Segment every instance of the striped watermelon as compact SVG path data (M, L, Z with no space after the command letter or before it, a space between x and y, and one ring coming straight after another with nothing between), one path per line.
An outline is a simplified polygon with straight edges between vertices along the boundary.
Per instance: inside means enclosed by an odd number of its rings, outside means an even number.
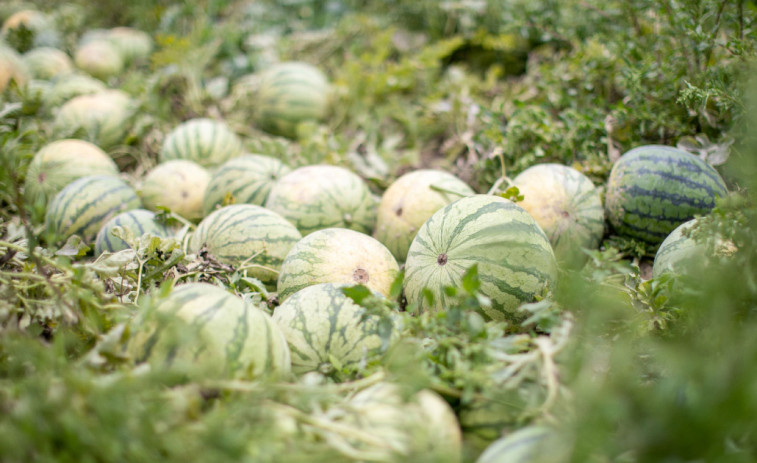
M204 216L202 206L204 194L211 176L206 169L191 161L185 160L173 160L159 164L146 174L138 190L141 199L147 209L157 211L158 206L165 207L184 218L192 220L199 219Z
M107 31L105 37L120 53L125 63L140 62L147 60L152 52L153 46L153 41L149 34L143 31L137 29L126 27L117 27Z
M218 207L233 204L253 204L263 206L274 183L282 176L290 171L289 167L277 159L267 156L252 154L247 154L227 161L213 172L204 195L203 204L203 210L206 215Z
M691 236L691 232L699 226L702 220L701 216L681 224L668 235L657 250L653 266L653 277L657 278L666 273L672 273L678 275L689 275L698 273L706 269L708 264L715 258L727 258L737 251L735 244L730 240L720 235L697 241Z
M406 274L404 284L407 301L422 310L443 310L449 302L444 287L459 286L466 271L477 263L481 286L481 292L492 300L492 306L484 309L484 314L492 319L517 321L520 317L516 310L520 304L531 301L547 287L552 286L557 278L557 266L549 240L530 215L512 202L500 197L485 195L473 195L456 201L437 212L424 224L410 246L405 267ZM422 293L426 287L434 296L433 305L429 305Z
M588 257L581 249L597 249L604 232L604 211L599 191L589 179L576 169L559 164L540 164L527 169L513 179L513 183L525 198L517 204L531 214L550 240L559 263L569 265L579 265L584 263Z
M58 49L49 47L42 47L32 49L23 55L22 58L33 77L39 79L50 79L61 74L65 74L73 72L74 67L72 61L66 53Z
M117 47L108 41L104 40L90 41L78 47L74 55L74 63L78 68L99 79L106 80L119 74L123 71L125 65L124 59Z
M65 103L75 97L82 95L88 95L105 91L107 88L103 82L88 75L76 73L59 75L52 79L52 84L49 90L44 93L43 104L49 108L54 108Z
M279 215L260 206L246 205L230 205L217 210L204 218L194 233L189 244L191 252L197 252L204 246L208 252L223 262L236 267L252 266L247 272L267 284L275 284L280 266L285 257L301 236L294 226Z
M350 442L355 446L377 456L376 461L425 461L437 463L459 463L462 459L462 440L459 426L453 410L443 398L434 392L424 389L412 394L395 384L383 382L371 386L360 391L348 400L343 409L331 413L343 424L372 436L378 444L374 447L366 447L365 442Z
M36 153L27 170L24 192L28 202L33 204L40 202L45 204L64 187L77 178L94 175L118 175L118 168L111 158L102 150L90 142L74 139L64 139L55 141L44 146Z
M287 340L292 357L292 368L295 373L303 373L311 371L329 372L333 370L335 360L337 367L356 364L370 360L386 351L389 346L389 338L392 333L384 333L376 315L369 315L364 308L358 305L342 292L343 285L324 283L306 287L292 295L274 311L273 319L278 325Z
M138 315L131 330L134 334L127 347L127 351L137 363L147 362L154 368L163 370L169 368L182 372L198 375L193 379L206 379L210 377L226 377L247 379L287 377L291 371L289 350L281 332L268 314L249 303L219 287L205 283L190 283L174 288L168 298L160 302L155 310L142 312Z
M443 171L427 169L413 171L404 175L398 179L387 189L382 197L378 210L375 237L387 247L399 261L405 261L410 244L420 228L433 213L455 200L475 194L473 190L461 180L453 175Z
M19 29L23 26L25 30L31 33L32 39L31 47L59 47L61 43L60 35L54 26L53 22L49 16L41 12L34 9L24 9L14 13L5 20L0 31L2 38L6 41L15 34L19 34ZM23 52L28 50L19 50Z
M283 176L272 188L264 206L282 215L294 224L304 236L317 230L328 228L346 228L365 233L371 233L375 224L376 216L376 202L365 182L357 175L342 167L327 165L313 165L298 168Z
M391 291L391 285L399 271L398 264L386 247L370 236L349 229L330 228L317 231L305 237L295 244L282 263L277 286L278 296L281 301L308 286L320 283L335 283L351 285L362 284L374 291L388 297Z
M328 109L330 94L330 86L326 77L320 70L308 64L300 62L286 62L273 65L260 75L259 89L255 103L255 117L257 122L262 129L274 134L292 138L296 137L298 124L305 121L319 121L325 118Z
M81 138L88 140L106 150L123 143L128 130L128 123L132 116L134 108L134 103L125 92L117 90L107 90L96 94L78 96L71 99L62 106L55 118L53 126L54 135L58 138L66 138L81 133Z
M0 41L0 94L9 86L11 82L15 82L18 86L22 87L26 85L32 75L26 64L16 51L4 45Z
M624 154L613 167L607 186L605 209L608 219L618 234L642 240L654 245L661 243L677 226L699 214L706 214L714 207L716 198L727 194L725 183L716 170L692 154L666 146L650 145L636 148Z
M166 238L173 234L166 225L156 220L156 216L153 212L143 209L134 209L120 213L109 220L101 227L96 237L95 244L95 256L99 255L105 252L114 252L130 248L126 242L112 234L113 229L117 226L129 231L136 237L140 237L146 233L149 233L155 236Z
M242 144L239 138L228 126L225 122L204 118L198 118L183 122L173 129L166 137L159 155L160 162L177 159L183 159L192 161L204 167L215 167L242 154Z
M567 462L568 450L552 428L538 425L532 425L518 430L494 442L481 454L476 463L558 463Z
M53 199L48 208L46 216L46 225L49 231L55 234L59 239L64 240L75 234L81 236L84 241L91 242L103 224L118 213L140 207L139 199L133 189L120 178L113 176L87 176L75 180L62 189Z

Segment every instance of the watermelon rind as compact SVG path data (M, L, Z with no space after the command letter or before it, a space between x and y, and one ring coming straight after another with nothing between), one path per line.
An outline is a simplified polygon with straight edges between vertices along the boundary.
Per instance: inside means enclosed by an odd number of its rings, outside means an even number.
M604 210L599 190L594 185L590 179L575 169L564 165L551 163L535 165L525 170L513 179L513 184L524 198L516 204L528 212L537 222L549 239L559 263L566 266L581 266L589 256L582 250L592 250L597 249L604 233Z
M218 207L233 204L252 204L263 206L274 183L284 175L290 172L290 168L276 158L254 154L246 154L230 160L218 167L212 174L203 198L203 211L206 216Z
M225 162L242 154L243 147L240 139L229 127L225 122L206 118L195 118L181 123L168 133L159 152L159 161L163 162L176 159L183 159L192 161L206 168L216 167Z
M376 201L365 182L356 174L343 167L328 165L311 165L298 168L286 174L274 184L264 206L278 213L294 224L304 236L324 228L346 228L369 234L373 231L376 219Z
M52 79L50 88L44 92L44 97L42 103L49 108L54 108L65 103L75 97L97 93L107 90L106 85L101 81L84 73L75 72L68 74L61 74Z
M343 289L345 285L323 283L304 288L291 296L274 310L273 319L281 329L289 345L292 358L292 368L294 373L303 373L311 371L330 372L335 366L332 361L336 360L336 367L346 366L364 363L385 352L389 345L392 332L384 332L378 315L372 315L345 295Z
M480 292L491 299L491 307L482 307L483 315L495 320L521 321L523 315L516 310L523 303L529 302L555 284L557 277L557 264L548 238L528 213L509 200L492 195L474 195L456 201L435 213L421 228L410 247L405 267L404 290L408 303L414 304L421 310L441 311L451 302L445 287L460 287L463 275L476 264L481 284ZM427 288L434 297L431 305L423 293Z
M257 278L266 284L275 285L282 262L294 245L301 239L301 235L293 225L274 212L259 206L247 204L225 206L215 211L203 219L193 234L189 244L190 251L196 253L203 248L220 261L238 268L242 265L248 267L248 274Z
M115 252L129 248L128 244L120 238L113 235L112 232L115 227L120 227L125 230L129 230L137 239L147 233L157 237L166 238L173 234L165 224L158 221L154 212L143 209L133 209L120 213L109 220L99 229L95 242L95 256L99 255L105 252Z
M404 261L411 243L420 228L437 210L462 197L473 195L474 191L464 182L452 174L440 170L422 169L405 174L392 183L382 196L378 209L376 228L374 236L387 247L399 261Z
M624 154L613 166L607 185L605 208L608 220L619 235L641 240L653 245L659 245L676 227L698 215L707 214L715 205L716 198L727 195L726 185L716 170L699 158L689 153L672 147L657 145L648 145L635 148Z
M191 220L201 219L204 215L202 205L204 194L211 176L206 169L192 161L184 160L172 160L160 164L149 171L142 180L137 192L146 208L155 211L160 207L164 207L185 218Z
M73 63L70 57L64 52L56 48L46 47L38 47L27 52L21 57L33 77L37 79L41 79L45 80L50 79L58 75L71 73L74 69Z
M125 182L118 177L105 175L82 177L70 183L59 192L50 202L45 219L47 229L59 239L64 240L73 235L78 235L86 242L91 242L103 224L112 217L123 211L139 208L141 204L135 191Z
M126 93L119 90L107 90L101 92L77 96L71 99L61 106L54 120L53 127L53 134L58 138L81 138L91 142L106 150L123 143L129 128L128 124L134 112L134 102Z
M137 363L145 362L157 369L163 370L170 369L188 374L193 379L206 379L215 377L244 379L285 378L291 373L291 361L287 343L278 327L267 313L220 287L205 283L188 283L174 288L167 298L159 302L156 308L139 313L132 326L133 338L129 340L127 351Z
M4 45L0 41L0 94L9 86L11 82L15 82L20 88L27 84L31 77L31 73L26 64L16 51L11 48Z
M76 67L101 80L106 80L121 73L124 68L124 60L119 50L111 42L104 40L88 42L80 46L76 51L74 55L74 63Z
M304 237L293 246L281 265L277 287L279 300L283 301L305 287L320 283L332 283L352 285L361 284L387 297L391 295L391 287L400 269L391 252L381 243L368 235L348 229L330 228L314 232Z
M542 425L532 425L517 430L512 433L493 442L477 459L475 463L567 463L569 450L559 437L555 429Z

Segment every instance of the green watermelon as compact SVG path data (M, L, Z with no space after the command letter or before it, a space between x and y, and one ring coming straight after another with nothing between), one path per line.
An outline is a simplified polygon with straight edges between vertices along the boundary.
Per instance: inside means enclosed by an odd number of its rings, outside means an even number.
M3 40L11 42L10 38L20 32L20 28L22 27L31 34L31 44L25 44L29 48L42 47L59 47L61 43L60 35L54 26L54 24L50 17L43 13L34 9L24 9L14 13L3 22L0 32ZM28 51L27 49L18 50L22 52Z
M475 463L567 463L569 450L557 435L555 430L546 426L532 425L518 430L494 442L481 454Z
M64 187L77 178L94 175L118 175L118 168L111 158L102 150L90 142L74 139L65 139L52 142L44 146L37 152L29 165L26 176L24 191L26 199L32 203L40 201L45 204Z
M123 143L128 131L128 123L132 116L134 109L134 103L126 93L118 90L107 90L102 92L74 97L64 104L60 109L54 120L53 131L58 138L71 137L81 132L81 138L88 140L106 150Z
M64 240L73 235L79 235L85 242L91 242L103 224L112 217L123 211L139 208L140 202L134 190L120 178L106 175L82 177L70 183L55 196L49 205L46 216L46 225L49 231L55 234L59 239Z
M147 209L157 211L158 206L165 207L177 214L192 221L204 217L202 206L204 194L211 176L206 169L191 161L185 160L171 160L158 165L148 172L142 181L138 190L141 199Z
M273 185L265 206L281 215L294 224L304 236L321 229L330 228L346 228L365 233L371 233L374 227L376 218L376 202L365 182L357 175L345 168L328 165L312 165L296 169L285 175Z
M274 311L273 319L281 329L288 343L292 356L292 368L295 373L303 373L311 371L330 372L335 367L357 364L367 361L383 353L389 346L391 332L382 332L379 317L368 313L344 294L342 285L324 283L306 287L292 295Z
M293 225L277 214L260 206L245 204L227 206L215 211L203 219L193 234L189 244L191 252L199 252L204 246L209 253L225 263L237 267L243 265L252 267L247 272L267 284L275 284L279 269L285 257L290 250L302 237Z
M332 283L352 285L361 284L376 292L388 297L391 292L391 286L399 271L399 267L395 259L385 246L370 236L349 229L330 228L317 231L305 237L295 244L282 263L277 286L279 300L283 301L295 293L308 286L320 283Z
M734 243L721 235L714 236L706 241L697 241L691 236L691 232L699 226L702 218L695 218L680 225L667 236L658 249L654 259L653 268L653 277L657 278L666 273L671 273L677 275L689 275L702 272L713 259L731 256L737 249Z
M218 207L233 204L253 204L263 206L274 183L282 176L290 171L289 167L277 159L267 156L252 154L246 154L230 160L224 163L213 172L204 195L203 204L203 209L205 216Z
M624 154L613 166L607 185L605 210L610 223L618 234L645 241L654 245L660 244L677 226L699 214L706 214L714 207L716 198L726 195L726 185L716 170L692 154L667 146L650 145L636 148Z
M324 119L328 110L330 94L330 86L328 80L320 70L309 64L300 62L286 62L273 65L264 71L260 76L259 86L254 108L256 121L263 130L279 135L292 138L296 137L298 124L305 121L319 121Z
M95 256L99 255L105 252L114 252L130 248L125 241L111 234L115 227L120 227L133 233L135 237L140 237L146 233L165 238L173 235L166 225L156 220L156 216L153 212L143 209L134 209L120 213L109 220L101 227L96 237L95 244Z
M291 371L290 354L284 337L269 315L251 304L219 287L205 283L189 283L174 288L168 298L160 302L154 310L140 313L134 322L131 331L133 335L127 346L127 351L137 363L147 362L152 368L167 369L197 374L200 380L215 377L250 379L287 377Z
M589 179L580 172L570 167L559 164L540 164L527 169L513 179L513 183L525 198L517 204L531 214L550 240L558 262L569 266L583 264L588 257L581 249L597 249L604 232L604 211L599 191Z
M415 304L422 310L443 310L449 301L444 287L451 286L458 287L464 274L474 265L478 265L482 294L491 298L492 306L483 310L490 319L518 321L521 317L516 310L522 303L530 302L547 287L553 286L557 277L557 265L549 240L530 215L512 202L501 197L485 195L474 195L456 201L435 213L421 228L410 247L405 267L404 289L408 303ZM428 289L435 298L430 306L423 294L423 289Z
M183 122L173 129L166 137L159 154L160 162L177 159L183 159L192 161L204 167L215 167L242 154L242 144L239 138L228 126L225 122L204 118L198 118Z
M34 78L39 79L50 79L61 74L67 74L73 72L74 67L72 61L66 53L58 49L49 47L42 47L32 49L23 55L22 59Z
M125 65L124 60L118 48L107 40L100 40L98 41L90 41L78 47L74 55L74 63L78 68L99 79L106 80L119 74L123 71Z
M413 171L404 175L391 184L382 197L378 210L375 237L386 246L399 261L405 261L410 244L420 228L433 213L450 203L462 197L473 195L474 191L461 180L453 175L443 171L427 169Z
M153 49L153 41L149 34L143 31L137 29L126 27L116 27L106 32L105 37L118 50L126 64L134 62L142 62L148 59Z
M44 93L43 104L49 108L54 108L65 103L75 97L82 95L88 95L105 91L107 88L103 82L88 75L74 72L70 74L62 74L57 76L51 80L51 87Z
M0 93L4 92L12 81L21 87L25 86L31 77L31 73L26 64L16 51L4 45L0 41Z

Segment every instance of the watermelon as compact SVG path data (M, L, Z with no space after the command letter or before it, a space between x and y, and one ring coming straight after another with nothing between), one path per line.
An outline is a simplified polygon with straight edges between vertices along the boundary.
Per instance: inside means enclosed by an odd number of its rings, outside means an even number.
M224 163L213 172L204 195L203 204L203 210L206 215L218 207L233 204L253 204L263 206L274 183L282 176L290 171L289 167L277 159L263 155L247 154L230 160Z
M44 146L36 153L27 170L24 192L27 199L33 204L39 201L45 204L64 187L77 178L94 175L118 175L118 168L111 158L97 146L87 141L74 139L65 139L52 142Z
M376 213L376 202L365 182L358 176L347 169L341 167L328 165L312 165L296 169L283 176L272 188L264 206L278 213L297 226L303 236L307 235L317 230L328 228L346 228L365 233L371 233L375 225Z
M126 242L112 234L113 229L118 226L125 230L129 230L137 238L147 233L160 237L166 238L172 235L170 229L164 224L156 220L156 216L153 212L143 209L134 209L118 214L106 222L100 229L96 237L95 246L95 256L99 255L105 252L114 252L130 248Z
M70 183L55 196L49 205L46 216L46 227L62 241L75 234L80 236L85 242L91 242L103 224L118 213L140 207L140 202L134 190L120 178L106 175L82 177Z
M549 240L530 215L511 201L500 197L487 195L474 195L456 201L438 211L422 226L410 247L405 267L404 289L408 303L415 304L421 310L443 310L449 302L445 286L460 287L462 277L472 266L477 265L481 284L481 293L491 299L491 306L483 308L483 314L491 319L517 321L522 318L516 309L523 303L533 301L535 296L555 283L557 276L557 265ZM431 304L424 296L424 289L428 289L434 298Z
M250 266L247 272L267 284L275 284L279 269L288 252L302 237L294 226L276 213L256 205L241 204L227 206L215 211L203 219L193 234L189 244L191 252L199 252L204 246L209 253L224 263L237 267Z
M446 463L459 463L462 459L462 446L460 429L455 414L447 402L435 392L426 389L411 393L392 383L382 382L361 390L347 401L342 410L329 410L331 416L335 417L343 424L372 436L377 442L376 448L367 447L364 442L352 442L362 450L371 451L378 457L375 461L422 461Z
M0 94L9 86L12 81L22 88L27 83L32 75L26 64L16 51L0 43Z
M153 41L149 34L143 31L137 29L126 27L116 27L106 32L105 37L119 52L125 63L142 62L148 59L153 49Z
M265 70L260 76L259 86L254 108L256 121L263 130L274 134L292 138L296 137L298 124L307 121L319 121L324 119L328 110L330 94L330 85L324 74L317 68L306 63L298 62L286 62L276 64Z
M78 68L99 79L106 80L119 74L123 71L125 65L124 60L120 52L116 46L105 40L88 42L78 47L74 55L74 62Z
M107 88L103 82L88 75L74 72L70 74L62 74L55 77L51 82L52 84L49 90L45 92L43 102L46 107L53 108L63 104L75 97L82 95L88 95L105 91Z
M204 118L199 118L186 121L174 128L166 137L159 154L160 162L177 159L184 159L192 161L204 167L215 167L242 154L242 144L239 138L228 126L225 122Z
M171 160L158 165L148 172L142 181L138 191L143 203L147 209L157 211L158 206L165 207L184 218L192 220L203 218L202 202L206 188L210 179L210 175L205 168L191 161L185 160Z
M494 442L481 454L475 463L560 463L568 461L568 449L553 429L547 426L533 425L518 430Z
M204 379L215 377L250 379L287 377L291 371L289 350L281 332L268 314L242 299L217 286L205 283L189 283L174 288L168 297L159 303L155 309L139 313L132 325L133 338L128 341L127 351L137 363L146 362L154 368L162 370L168 369L189 374L192 379Z
M399 261L405 261L410 244L420 228L433 213L455 200L475 194L473 190L461 180L453 175L443 171L426 169L413 171L404 175L391 184L382 197L378 210L375 237L386 246Z
M618 234L644 241L653 245L659 245L677 226L699 214L706 214L714 207L716 198L726 195L726 185L716 170L692 154L667 146L649 145L636 148L624 154L613 166L607 185L605 209L610 223Z
M319 283L362 284L374 291L388 297L391 292L391 286L399 271L399 267L395 259L385 246L370 236L348 229L330 228L317 231L305 237L295 244L282 263L277 286L279 300L283 301L305 287Z
M583 264L588 257L581 249L597 249L604 232L604 211L599 191L587 177L573 168L559 164L540 164L527 169L513 179L513 183L525 198L517 204L530 213L548 237L559 263L570 266Z
M24 9L14 13L5 20L0 31L4 40L10 43L15 43L19 41L13 39L16 35L21 33L20 29L23 27L27 31L31 33L31 43L22 43L23 49L18 50L24 52L36 47L59 47L61 43L60 35L54 27L53 23L49 17L42 12L32 9Z
M74 67L72 61L66 53L58 49L49 47L35 48L29 51L21 57L34 78L41 79L50 79L58 75L65 74L73 72Z
M123 143L128 131L128 123L132 116L134 108L134 103L125 92L117 90L109 90L89 95L82 95L72 98L61 107L54 120L53 129L54 135L58 138L70 137L81 133L81 138L88 140L106 150Z
M292 356L292 368L295 373L303 373L311 371L330 372L336 367L358 364L370 360L383 353L389 346L391 332L384 331L378 316L368 314L364 308L358 305L345 295L342 290L344 286L331 283L323 283L306 287L292 295L274 311L273 320L277 323L287 340Z
M704 270L713 259L731 256L737 249L734 243L720 235L716 235L710 239L697 241L691 236L691 232L699 226L703 218L699 217L688 221L680 225L670 233L661 244L655 256L653 266L653 277L657 278L666 273L671 273L677 275L692 275Z

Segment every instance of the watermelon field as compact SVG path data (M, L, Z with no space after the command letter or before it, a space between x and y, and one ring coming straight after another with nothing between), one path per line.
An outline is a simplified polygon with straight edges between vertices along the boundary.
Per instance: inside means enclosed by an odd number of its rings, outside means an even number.
M0 11L0 462L134 462L755 463L757 457L757 3L750 0L137 0L3 0Z

